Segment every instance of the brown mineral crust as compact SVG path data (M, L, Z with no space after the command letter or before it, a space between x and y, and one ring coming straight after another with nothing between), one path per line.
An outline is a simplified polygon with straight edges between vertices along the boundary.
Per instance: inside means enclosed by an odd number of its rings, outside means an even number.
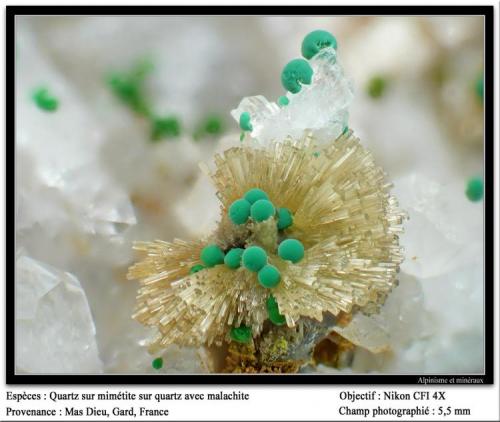
M245 345L235 343L231 343L228 349L228 353L225 360L225 366L222 372L227 373L297 373L303 362L290 360L288 361L261 362L257 356L257 352L253 344Z
M344 327L346 326L351 322L352 318L352 313L340 312L336 320L337 325Z
M331 334L316 345L313 354L313 360L315 364L321 364L332 367L339 367L339 360L342 353L355 349L355 345L333 331Z

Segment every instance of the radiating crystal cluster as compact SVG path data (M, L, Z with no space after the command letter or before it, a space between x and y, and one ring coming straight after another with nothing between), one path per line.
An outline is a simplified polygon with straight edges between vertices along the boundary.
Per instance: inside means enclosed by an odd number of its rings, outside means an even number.
M159 333L151 340L150 351L154 353L170 345L222 347L225 342L246 343L244 350L231 348L225 370L240 371L273 371L282 366L294 371L310 360L314 345L331 332L336 324L335 318L349 316L358 311L368 314L376 312L396 283L396 278L403 255L398 241L405 215L390 192L391 186L383 171L347 126L348 106L352 98L352 90L337 60L336 45L327 45L320 39L317 53L308 61L297 59L287 64L282 75L283 85L291 91L279 104L269 102L261 96L244 99L232 113L246 133L240 146L230 148L215 156L215 169L201 166L213 181L220 204L220 221L211 235L194 242L176 241L137 242L134 248L146 254L145 258L131 267L127 277L141 281L134 318L145 325L156 327ZM267 267L272 267L272 282L261 277L262 264L253 269L253 263L245 262L246 251L260 249ZM289 258L280 248L290 240L299 244L298 259ZM238 250L243 252L242 260L234 265L223 258ZM256 190L266 198L256 202L248 195ZM284 209L289 222L283 225L280 212ZM321 39L325 31L317 31Z
M197 242L168 242L138 243L135 248L147 252L147 258L130 269L129 277L141 279L137 310L134 317L144 324L159 327L153 349L173 343L187 345L220 344L227 339L230 326L250 325L255 336L261 333L267 318L265 302L269 292L257 283L255 275L241 268L235 271L220 265L190 275L190 268L201 263L200 254L203 247L214 243L227 251L241 235L245 244L253 244L252 230L248 233L228 220L227 211L229 205L251 187L260 186L275 202L286 205L294 214L294 223L287 234L302 241L306 249L305 258L298 264L286 263L270 256L271 263L281 269L282 282L272 291L289 327L293 327L303 316L322 321L324 311L336 315L341 311L350 313L354 308L380 304L394 285L398 268L403 258L398 241L404 214L388 191L391 185L385 181L383 170L376 166L370 153L362 147L350 131L333 142L316 156L314 139L310 137L295 141L291 139L268 148L245 146L230 149L216 158L217 168L212 175L221 203L221 221L219 227L211 237Z

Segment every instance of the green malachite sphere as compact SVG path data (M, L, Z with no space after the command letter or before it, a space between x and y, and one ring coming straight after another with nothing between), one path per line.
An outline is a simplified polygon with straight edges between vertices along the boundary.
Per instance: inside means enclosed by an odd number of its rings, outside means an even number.
M272 203L268 200L264 199L260 199L254 203L251 207L250 214L254 221L261 222L266 220L274 215L276 211Z
M232 269L236 269L240 267L241 265L242 255L244 251L244 249L240 248L234 248L227 252L227 253L224 258L224 262L227 267Z
M245 193L244 198L245 199L251 204L252 204L259 200L264 199L268 200L269 198L267 194L262 190L258 188L255 188L251 189Z
M370 97L375 98L373 99L379 98L383 95L386 90L387 86L387 82L386 79L381 76L373 76L369 81L367 85L367 93L368 93Z
M158 141L165 138L169 138L178 137L181 132L181 125L179 120L175 117L163 117L161 118L157 117L152 119L151 138L154 141Z
M308 34L303 40L301 50L302 54L306 59L310 59L316 55L320 50L326 47L332 47L337 50L337 43L336 39L332 34L327 31L321 30L317 30Z
M204 266L200 264L197 264L190 268L190 274L193 274L198 272L204 269L205 268Z
M287 64L284 68L281 75L281 81L284 88L292 93L298 93L301 89L301 84L310 84L312 80L313 71L310 65L306 60L302 59L294 59Z
M41 109L45 111L56 111L59 105L59 102L57 98L50 94L49 90L46 88L38 88L33 94L33 99L36 105Z
M252 331L250 327L247 327L243 325L239 327L233 327L230 332L230 336L232 340L241 343L245 344L250 342L252 338Z
M293 218L292 214L290 210L286 208L280 208L278 211L278 221L277 226L279 230L283 230L293 225Z
M289 99L285 96L280 96L278 99L278 104L282 106L285 106L289 104Z
M220 247L216 245L209 245L202 249L200 257L202 261L207 267L212 267L224 263L224 254Z
M478 202L483 198L484 192L484 183L482 178L478 177L475 177L468 180L466 188L466 195L469 200L473 202Z
M163 366L163 360L160 356L152 361L152 367L157 370L161 369Z
M266 264L258 273L258 280L261 285L266 288L273 288L275 287L280 283L281 275L278 269L274 265Z
M269 318L273 324L277 325L281 325L285 324L286 320L286 319L283 315L279 313L279 308L276 300L274 296L270 295L266 302L266 306L268 313Z
M246 223L250 215L251 204L245 199L238 199L231 204L229 208L228 214L230 219L234 224L239 225Z
M484 96L484 79L482 74L480 74L476 80L475 85L475 89L476 95L479 100L482 104Z
M240 116L239 122L240 126L240 128L244 131L252 131L253 129L253 127L251 123L251 117L249 113L247 112L243 112Z
M219 116L209 116L204 122L203 127L206 132L207 133L213 135L217 135L221 134L224 130L224 126L223 121Z
M304 256L304 247L301 242L295 239L285 239L278 247L278 254L282 259L290 261L296 263L300 261Z
M256 272L260 271L267 263L267 255L264 249L260 247L256 246L252 246L244 250L242 257L243 266L247 269L251 271Z

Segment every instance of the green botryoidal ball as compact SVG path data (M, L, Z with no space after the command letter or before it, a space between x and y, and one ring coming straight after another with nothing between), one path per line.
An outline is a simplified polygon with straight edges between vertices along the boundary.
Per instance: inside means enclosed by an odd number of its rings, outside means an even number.
M244 250L242 257L243 266L247 269L253 272L257 272L261 270L267 263L267 255L264 249L258 246L252 246Z
M278 247L278 254L282 259L290 261L296 263L300 261L304 256L304 247L301 242L295 239L285 239Z
M238 199L230 205L228 214L230 219L234 224L239 225L246 223L250 216L251 204L245 199Z
M251 204L252 204L259 200L264 199L268 200L269 198L267 194L262 190L258 188L253 188L251 189L245 193L244 198L245 199Z
M287 64L284 68L281 75L281 81L284 88L292 93L298 93L301 89L301 84L310 84L312 80L313 71L310 65L306 60L302 59L294 59Z
M202 249L200 257L203 263L208 267L212 267L216 265L223 264L224 262L224 253L219 246L213 244L207 246Z
M114 73L107 80L109 86L113 92L122 102L128 106L135 112L142 115L150 115L150 110L146 100L142 91L141 82L142 82L141 78L138 79L129 75Z
M215 115L211 115L206 118L202 125L202 127L207 134L215 136L216 135L220 135L224 130L224 124L223 119L219 116Z
M42 87L35 90L33 94L33 100L38 107L42 110L52 112L57 110L59 105L58 99L50 93L48 89L44 87Z
M198 272L204 269L205 268L204 266L200 264L197 264L190 268L190 274L193 274Z
M266 264L258 273L258 280L261 285L266 288L273 288L275 287L280 283L281 275L278 269L274 265Z
M240 128L244 131L252 131L253 129L253 127L251 123L251 117L249 113L248 112L245 112L241 113L239 121Z
M468 199L473 202L478 202L483 198L484 192L484 180L480 177L473 177L468 180L465 193Z
M285 316L279 313L279 309L278 304L274 296L270 295L267 300L266 302L266 306L268 313L269 318L273 324L277 325L281 325L285 324L286 320Z
M282 106L285 106L289 104L289 99L285 96L280 96L278 99L278 104Z
M230 336L233 341L240 343L245 344L250 342L252 338L252 332L251 328L243 325L239 326L241 327L233 327L230 332Z
M484 80L482 72L477 78L475 84L475 92L478 99L481 103L483 102L484 94Z
M255 202L251 207L250 214L253 220L257 222L261 222L266 220L274 215L276 211L274 206L269 200L265 199L260 199Z
M157 370L161 369L163 366L163 361L162 357L158 357L152 361L152 367Z
M279 230L283 230L293 225L293 218L292 214L290 210L286 208L279 208L278 213L278 221L277 226Z
M107 78L107 83L113 94L136 113L147 117L151 117L151 110L144 92L143 85L146 77L154 68L153 63L147 58L136 63L130 71L124 72L112 72Z
M367 92L369 96L375 99L380 98L384 93L385 92L387 87L387 83L386 79L381 76L374 76L368 81L367 88Z
M222 134L225 130L225 126L223 118L216 114L212 114L205 117L197 126L193 136L196 141L205 136L215 137Z
M309 33L303 40L301 50L302 54L306 59L310 59L316 55L320 50L326 47L332 47L337 50L337 43L336 39L330 32L323 30L316 30Z
M244 251L244 249L240 248L234 248L227 252L227 253L224 258L224 262L227 267L232 269L236 269L240 267L241 265L242 255Z
M157 117L152 119L151 124L152 125L151 132L151 141L158 141L166 138L170 138L179 137L181 130L180 123L178 119L174 117L170 117L158 118Z
M217 116L210 116L205 122L205 130L208 134L215 135L221 134L223 132L224 128L223 122L221 118Z

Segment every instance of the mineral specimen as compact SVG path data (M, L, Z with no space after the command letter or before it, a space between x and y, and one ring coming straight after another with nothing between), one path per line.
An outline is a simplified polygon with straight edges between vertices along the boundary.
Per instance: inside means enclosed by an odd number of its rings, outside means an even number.
M215 156L215 169L203 168L213 181L221 204L221 220L212 235L195 242L174 241L137 242L134 247L147 256L129 269L128 278L141 281L134 318L145 325L156 327L158 332L149 345L152 353L174 344L185 346L215 346L222 351L224 343L240 343L230 347L225 370L245 372L294 371L311 362L314 346L334 328L336 317L361 311L370 314L376 312L396 283L396 275L403 257L398 238L405 215L389 192L391 186L382 170L347 126L347 108L352 96L349 82L344 77L331 36L320 35L316 53L309 57L311 48L305 48L309 60L295 59L286 66L282 75L283 86L290 90L288 105L283 108L260 97L244 99L233 115L247 135L241 146L230 148ZM317 34L305 39L306 47Z

